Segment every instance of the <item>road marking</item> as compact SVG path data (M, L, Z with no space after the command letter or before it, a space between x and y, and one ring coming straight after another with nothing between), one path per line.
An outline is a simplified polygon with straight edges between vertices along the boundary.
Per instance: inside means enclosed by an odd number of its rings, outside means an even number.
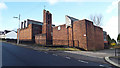
M88 63L88 62L81 60L77 60L84 63Z
M70 57L66 57L68 59L72 59Z
M57 56L56 54L52 54L52 55Z
M98 66L104 67L104 65L100 65Z

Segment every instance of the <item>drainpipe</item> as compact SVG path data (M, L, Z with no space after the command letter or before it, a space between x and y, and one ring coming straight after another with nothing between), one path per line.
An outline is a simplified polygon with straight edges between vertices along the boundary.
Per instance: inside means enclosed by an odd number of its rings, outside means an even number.
M88 42L87 31L87 23L85 19L86 29L86 37L87 49L88 51Z
M74 40L73 29L73 20L72 23L72 36L73 46L74 48Z
M69 33L68 28L70 27L67 27L67 31L68 41L68 48L69 46Z

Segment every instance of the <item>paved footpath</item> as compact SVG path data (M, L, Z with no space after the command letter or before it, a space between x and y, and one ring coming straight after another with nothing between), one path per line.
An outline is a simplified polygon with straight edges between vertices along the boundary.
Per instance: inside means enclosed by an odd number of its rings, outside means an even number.
M120 68L120 57L117 57L114 56L110 57L105 57L105 60L111 64L115 66Z
M105 61L111 64L117 67L120 67L120 57L118 56L115 57L115 49L105 49L107 50L94 51L96 52L92 51L64 51L67 53L75 54L89 56L89 58L92 57L94 57L94 61L98 61L99 62L105 63L106 62ZM95 59L95 58L99 58L96 60ZM119 55L118 53L117 55ZM106 60L104 61L102 60ZM88 61L88 58L87 59ZM91 59L92 61L92 58Z
M77 54L88 56L99 58L103 58L107 56L114 56L114 53L109 53L103 52L99 52L95 51L97 52L92 51L94 52L90 51L64 51L64 52ZM112 49L112 51L113 51L113 50Z

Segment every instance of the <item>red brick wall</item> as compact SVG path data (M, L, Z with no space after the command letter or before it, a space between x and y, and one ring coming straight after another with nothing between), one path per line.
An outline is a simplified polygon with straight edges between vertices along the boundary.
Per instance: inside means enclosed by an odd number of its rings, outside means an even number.
M102 49L104 48L103 37L103 32L102 28L94 26L92 22L85 19L83 20L75 21L73 24L73 36L72 33L72 28L70 27L66 28L66 27L65 23L64 25L60 25L60 30L58 30L58 26L54 27L53 30L53 45L68 45L72 47L73 45L73 40L71 39L74 39L74 46L76 47L80 46L79 47L84 49L87 50L97 50ZM40 35L36 36L36 40L37 38L41 40L45 39L46 40L46 36L44 33L44 37L41 33ZM45 41L43 42L44 41L39 42L41 41L36 41L37 43L44 44L47 42Z
M35 39L35 35L38 34L39 34L43 31L40 30L42 30L42 26L41 25L29 24L28 27L21 29L20 30L20 34L19 38L20 40L24 40L28 41L26 40L31 41ZM17 35L18 35L18 34L17 33Z
M97 50L104 49L104 45L103 32L102 28L98 27L93 25L93 22L86 20L84 21L86 21L87 33L87 50Z
M69 47L73 47L73 40L72 37L73 39L72 35L73 37L72 32L72 28L70 27L66 28L66 27L65 23L64 25L60 25L53 28L53 45L68 45ZM78 40L74 40L74 46L78 47L79 43ZM58 27L60 27L60 30L58 30Z
M72 47L73 47L73 42L72 35L73 37L72 32L72 28L70 27L68 27L68 34L69 46Z
M35 40L37 44L44 44L42 45L50 44L51 46L52 42L51 40L52 40L51 32L52 34L52 15L49 11L43 10L43 21L42 30L42 34L40 34L35 36Z
M38 36L41 34L37 34L36 36L35 34L35 43L38 44L39 44L40 40L39 42L40 37Z
M95 46L96 50L104 49L104 44L103 33L103 29L99 27L94 26L96 27L94 27L95 39Z
M73 34L74 38L73 36L74 40L79 40L75 42L74 43L74 44L76 48L78 43L79 43L79 47L84 49L87 50L95 50L104 49L103 36L103 32L102 28L96 27L94 26L92 22L85 19L84 20L76 21L73 23ZM85 35L87 36L84 36Z
M60 25L60 30L58 30L58 26L54 27L53 30L53 45L68 45L68 38L66 25L64 24L65 25Z
M30 24L27 28L21 29L20 28L20 32L19 39L22 40L32 40L32 24ZM18 34L16 35L18 36ZM17 38L18 38L19 37L17 37Z
M42 34L45 34L46 32L46 25L47 27L46 18L46 10L43 10L43 23L42 30Z
M52 15L49 11L43 10L43 21L42 30L42 34L44 34L40 36L42 37L40 38L41 40L43 35L44 35L47 35L43 37L46 39L44 40L48 40L45 42L47 44L52 44L52 42L50 43L50 40L52 40L52 35L51 37L52 29Z
M86 28L87 32L87 36L86 34L87 38L87 49L90 50L95 50L96 49L95 46L96 46L95 43L96 43L94 39L94 34L95 36L94 31L94 26L92 22L87 20L86 19L86 24L87 30Z
M35 39L35 35L43 33L42 32L42 25L40 25L32 24L32 35L33 39Z
M47 40L52 40L51 31L52 33L52 14L50 13L48 13L49 18L48 16L47 20L48 18L47 22L47 26L46 30L47 28L46 32L47 30L47 34L46 37L47 35Z
M39 44L46 45L46 34L37 34L39 35L35 35L35 40L36 44Z
M46 32L46 39L48 40L52 40L51 34L52 30L52 15L49 11L43 10L43 25L42 34L45 34Z
M86 34L86 27L85 20L81 20L79 21L75 21L73 24L73 31L74 35L73 33L74 37L74 40L78 40L79 41L78 44L79 42L79 47L87 50L87 41L86 43L87 40L85 36L84 38L84 34ZM76 44L75 46L77 46ZM76 41L76 43L77 43L77 42Z

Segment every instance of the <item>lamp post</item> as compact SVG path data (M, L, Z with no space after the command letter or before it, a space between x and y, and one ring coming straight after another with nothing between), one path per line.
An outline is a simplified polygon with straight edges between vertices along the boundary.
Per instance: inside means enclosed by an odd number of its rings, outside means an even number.
M18 17L14 17L12 18L17 18L19 20L19 24L18 33L17 44L18 45L19 44L19 40L20 30L20 13Z

